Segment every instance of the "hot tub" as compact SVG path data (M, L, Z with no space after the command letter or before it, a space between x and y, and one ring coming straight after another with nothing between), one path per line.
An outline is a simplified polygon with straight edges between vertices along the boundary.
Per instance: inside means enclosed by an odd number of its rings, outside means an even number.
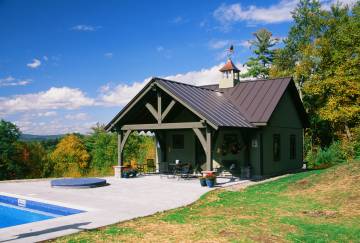
M95 178L69 178L65 179L59 179L51 180L51 185L52 187L71 188L90 188L103 186L107 185L107 183L105 179Z

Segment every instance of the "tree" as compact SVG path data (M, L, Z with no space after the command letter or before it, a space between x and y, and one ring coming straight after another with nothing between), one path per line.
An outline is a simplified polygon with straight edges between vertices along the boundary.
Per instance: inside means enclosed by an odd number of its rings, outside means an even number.
M145 156L147 152L144 148L143 150L143 146L145 143L146 137L145 135L141 135L137 132L133 132L128 138L123 151L124 159L125 162L137 161L138 162L144 162Z
M98 124L92 128L92 133L85 138L85 144L88 151L91 156L90 169L90 173L96 175L104 175L109 174L110 170L112 173L112 166L117 164L118 155L117 152L117 133L107 133L104 129L104 125ZM148 158L155 158L155 146L153 137L144 135L141 135L137 132L132 132L128 138L125 145L123 152L124 163L143 163Z
M21 168L17 165L16 161L13 160L16 155L16 148L15 144L20 136L20 131L17 126L11 123L4 120L0 120L0 180L6 179L17 178L17 175Z
M29 178L37 178L48 177L47 173L45 169L47 165L49 162L48 153L40 141L34 141L32 142L28 142L27 145L30 152L30 159L29 157L30 162L28 165L29 171L27 174L28 179Z
M97 126L92 128L93 133L86 137L85 142L87 148L91 156L91 160L90 167L93 173L107 174L117 162L117 135L113 133L107 133L104 129L104 125L97 124Z
M305 84L304 89L304 99L308 106L312 106L313 113L317 114L320 118L330 123L332 128L337 134L345 133L348 139L351 139L351 133L350 128L360 125L360 47L360 3L358 2L353 8L350 14L348 8L337 5L333 6L326 19L327 28L322 37L318 38L310 48L309 46L310 51L304 55L306 60L299 64L298 71L300 70L308 76L308 80Z
M90 157L87 151L85 146L79 137L73 134L63 137L57 145L55 150L51 153L50 157L53 163L54 172L54 176L72 176L76 177L85 174L89 164Z
M274 50L270 49L278 42L278 39L272 38L272 33L265 29L261 29L254 33L255 40L250 41L252 47L256 48L253 51L256 57L250 57L248 62L244 63L248 66L248 71L241 77L250 77L265 78L269 76L269 72L270 66L273 61Z
M300 0L293 12L292 11L292 16L294 23L290 29L288 37L284 39L284 47L275 51L274 60L274 64L271 68L270 72L270 76L274 77L294 75L294 70L297 63L303 60L303 53L309 44L312 44L315 39L321 36L324 29L324 21L325 11L321 10L321 4L316 0ZM301 86L304 81L302 76L298 77L295 77L295 81Z
M291 28L288 36L285 40L283 48L277 50L270 72L270 77L287 76L293 76L310 118L312 141L323 146L327 146L334 140L345 134L347 138L351 138L351 129L359 125L359 87L360 83L359 42L359 1L350 11L349 7L338 4L333 5L330 10L322 10L319 1L301 0L293 12L294 24Z

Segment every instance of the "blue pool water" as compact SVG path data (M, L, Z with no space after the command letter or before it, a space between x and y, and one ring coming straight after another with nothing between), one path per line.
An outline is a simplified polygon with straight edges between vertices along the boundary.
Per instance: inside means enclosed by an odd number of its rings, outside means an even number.
M79 213L85 212L86 211L76 209L59 206L20 198L11 197L3 195L0 195L0 228L8 227L18 225L39 221L50 219L52 218L66 216Z
M49 219L53 218L56 216L51 216L47 214L41 214L37 212L31 211L23 210L17 207L5 206L5 204L0 204L0 228L23 224L33 222Z

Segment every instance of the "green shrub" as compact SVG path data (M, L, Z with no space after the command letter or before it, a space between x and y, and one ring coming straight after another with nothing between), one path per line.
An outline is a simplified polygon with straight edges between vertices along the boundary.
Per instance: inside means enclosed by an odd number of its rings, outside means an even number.
M309 151L307 156L306 157L306 158L309 163L309 167L312 168L325 168L335 164L341 163L346 161L347 159L347 154L346 152L343 148L341 143L339 142L334 142L327 148L322 149L320 148L316 151Z
M353 142L352 140L354 155L354 159L359 160L360 160L360 126L355 128L354 127L353 134Z

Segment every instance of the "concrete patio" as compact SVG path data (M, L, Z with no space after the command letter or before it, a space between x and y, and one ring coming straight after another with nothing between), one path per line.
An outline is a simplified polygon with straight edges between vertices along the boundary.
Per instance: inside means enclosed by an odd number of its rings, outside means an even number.
M50 188L50 180L28 181L16 181L0 182L0 194L14 196L73 208L86 210L87 212L74 215L0 229L0 242L33 242L45 240L77 232L84 229L91 229L138 217L150 215L154 213L187 205L194 202L203 194L211 190L210 188L200 186L197 179L178 179L163 177L156 175L150 175L131 179L116 179L112 177L106 178L110 185L103 187L87 189L78 189ZM234 181L218 178L219 186L225 186L244 183L248 183L248 181Z

